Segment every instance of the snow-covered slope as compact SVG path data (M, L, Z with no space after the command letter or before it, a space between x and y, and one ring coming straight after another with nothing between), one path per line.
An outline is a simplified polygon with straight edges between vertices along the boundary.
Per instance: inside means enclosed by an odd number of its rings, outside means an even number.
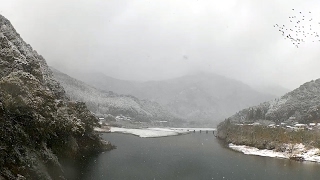
M98 121L86 107L84 103L71 101L67 98L63 89L53 77L51 72L43 57L33 50L29 44L25 43L8 20L4 17L0 15L0 179L63 179L63 171L59 162L59 158L63 157L76 158L83 152L102 150L106 144L102 143L97 134L93 133L93 127L98 125Z
M260 120L262 119L269 120L276 122L280 122L292 120L303 123L314 122L320 122L320 79L316 79L318 80L313 80L302 85L298 88L286 94L281 97L265 103L242 110L229 118L233 122L239 123L240 122L251 121L249 122Z
M204 73L195 74L167 80L143 82L144 83L120 80L96 73L86 74L74 73L74 76L87 83L97 88L109 91L113 91L119 93L131 94L140 99L147 99L158 103L180 118L187 119L189 123L193 125L201 123L215 125L220 121L242 109L274 98L274 96L261 93L256 91L247 85L238 81L214 74Z
M217 128L217 137L236 145L229 145L230 148L240 151L246 154L251 154L265 156L287 158L300 161L314 161L319 162L320 159L319 154L319 129L315 125L320 122L320 79L313 80L302 85L298 88L286 94L281 97L265 103L242 110L219 124ZM300 124L304 128L299 128ZM295 153L294 149L299 149Z
M52 68L55 77L60 83L64 88L68 96L73 100L82 101L86 103L91 111L96 114L102 116L108 114L114 115L114 117L122 115L128 117L133 121L142 121L146 122L163 121L173 122L179 120L176 118L157 103L146 100L141 100L133 96L129 95L119 95L110 91L105 91L99 90L56 70L57 69Z

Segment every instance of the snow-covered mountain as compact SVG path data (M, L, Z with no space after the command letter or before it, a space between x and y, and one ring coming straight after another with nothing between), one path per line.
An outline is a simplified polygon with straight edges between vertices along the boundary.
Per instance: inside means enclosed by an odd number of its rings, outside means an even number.
M274 100L262 103L259 105L244 109L229 118L233 122L252 122L260 120L268 120L273 121L277 123L292 120L303 123L314 122L320 122L320 79L316 79L318 80L313 80L302 85L298 88L286 94L279 98L274 99Z
M64 90L54 78L44 58L34 51L31 46L24 41L6 18L0 15L0 135L0 179L64 179L64 173L59 162L61 157L76 158L85 153L102 150L106 148L111 147L110 144L103 143L97 134L93 132L93 127L98 125L98 121L87 108L84 103L70 101L66 96Z
M163 125L173 125L173 123L177 123L179 119L175 117L169 112L160 106L158 103L147 100L141 100L131 95L119 95L111 91L103 91L96 88L92 87L61 72L53 68L51 68L54 74L54 76L60 83L64 88L68 97L73 100L78 101L82 101L86 103L89 109L99 117L103 117L107 115L112 115L113 117L122 116L127 117L130 121L135 122L147 122L153 124L161 121L163 122L168 121Z
M113 78L97 73L73 73L74 76L83 81L97 88L118 93L130 94L140 99L147 99L156 102L165 107L172 113L181 118L185 119L191 124L214 125L225 118L242 109L274 98L274 96L258 92L247 85L241 82L214 74L204 73L195 74L167 80L142 82L126 81Z

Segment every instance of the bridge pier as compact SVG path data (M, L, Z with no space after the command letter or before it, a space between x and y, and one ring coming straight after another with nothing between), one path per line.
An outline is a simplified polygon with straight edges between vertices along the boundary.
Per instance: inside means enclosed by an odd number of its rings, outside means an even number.
M193 131L193 133L196 133L198 130L200 133L205 132L207 134L211 132L209 131L212 131L213 134L215 134L214 130L211 130L203 129L205 130L197 129L186 129L186 131L191 132Z

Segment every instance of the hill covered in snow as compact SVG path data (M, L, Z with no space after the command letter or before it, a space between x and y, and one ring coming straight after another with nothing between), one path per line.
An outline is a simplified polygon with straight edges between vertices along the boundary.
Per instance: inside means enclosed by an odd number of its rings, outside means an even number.
M320 136L319 132L320 124L320 78L303 84L298 88L282 96L271 101L265 102L258 105L247 108L240 111L219 124L217 128L217 136L229 143L240 145L252 146L261 149L275 150L273 152L283 152L287 151L285 147L290 145L292 151L294 147L300 144L307 147L307 149L320 148ZM289 157L296 160L308 160L305 156L300 154L299 156L293 155ZM317 158L319 158L317 153Z
M71 101L65 94L65 91L53 77L51 71L47 65L45 59L28 45L19 35L9 21L4 17L0 15L0 135L0 179L64 179L64 172L60 163L61 158L66 158L76 159L84 153L99 151L111 148L110 144L103 143L99 136L93 132L93 128L98 125L98 121L95 117L87 108L84 103Z
M276 123L292 121L303 123L320 122L320 79L318 79L305 83L298 88L282 96L271 101L265 102L259 105L244 109L229 118L231 122L237 123L250 122L254 122L260 120L267 120L272 121Z
M53 68L52 69L55 77L60 83L64 88L69 98L76 101L84 101L90 110L90 111L97 115L97 116L106 118L118 122L108 122L122 125L131 126L135 124L139 126L139 122L145 122L150 125L163 125L167 126L172 125L179 122L179 119L177 118L168 111L162 107L156 102L152 102L148 100L141 100L131 95L120 95L115 93L111 91L103 91L96 88L92 87L61 72ZM115 118L110 118L111 115Z
M274 98L274 96L258 92L247 85L241 82L211 73L200 73L167 80L157 81L139 82L120 80L106 76L100 73L73 73L73 76L95 87L103 90L132 95L140 99L147 99L153 102L156 102L176 116L186 120L191 126L196 125L217 125L219 121L220 121L242 109Z

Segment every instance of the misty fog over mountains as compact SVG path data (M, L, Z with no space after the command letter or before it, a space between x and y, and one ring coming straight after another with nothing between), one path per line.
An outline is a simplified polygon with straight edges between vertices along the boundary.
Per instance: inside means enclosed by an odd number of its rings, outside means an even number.
M121 95L111 91L100 90L88 85L65 74L51 67L55 78L57 79L64 88L68 97L72 100L85 102L89 110L95 114L98 117L107 119L109 124L121 126L139 127L147 125L165 125L160 123L161 122L167 122L164 124L168 126L180 123L180 120L164 108L159 105L158 103L147 100L141 100L131 95ZM121 119L121 121L117 121L117 116Z
M241 82L211 73L198 73L193 75L189 75L177 78L159 81L155 81L141 82L121 80L110 77L100 73L71 73L71 75L91 86L106 92L112 91L113 93L125 95L130 95L135 97L141 101L157 103L159 105L168 112L178 119L183 119L186 124L199 126L204 125L214 125L242 109L275 98L276 96L269 94L260 92ZM64 80L58 77L65 89L69 89L63 84L71 84L69 83L63 82ZM83 100L79 95L77 100ZM86 96L92 95L91 93Z
M300 164L272 162L250 158L241 160L239 153L227 150L226 146L247 154L286 158L291 160L320 162L320 81L319 76L320 38L320 1L313 0L269 1L238 0L216 1L181 0L167 1L133 0L90 0L47 1L31 0L2 0L0 8L0 179L129 179L246 179L282 179L291 175L290 179L317 179L319 164L315 163L311 172L309 164ZM115 133L127 133L140 136L134 137ZM114 177L105 176L115 172L119 173ZM115 149L110 154L102 152ZM276 178L270 178L273 171Z

